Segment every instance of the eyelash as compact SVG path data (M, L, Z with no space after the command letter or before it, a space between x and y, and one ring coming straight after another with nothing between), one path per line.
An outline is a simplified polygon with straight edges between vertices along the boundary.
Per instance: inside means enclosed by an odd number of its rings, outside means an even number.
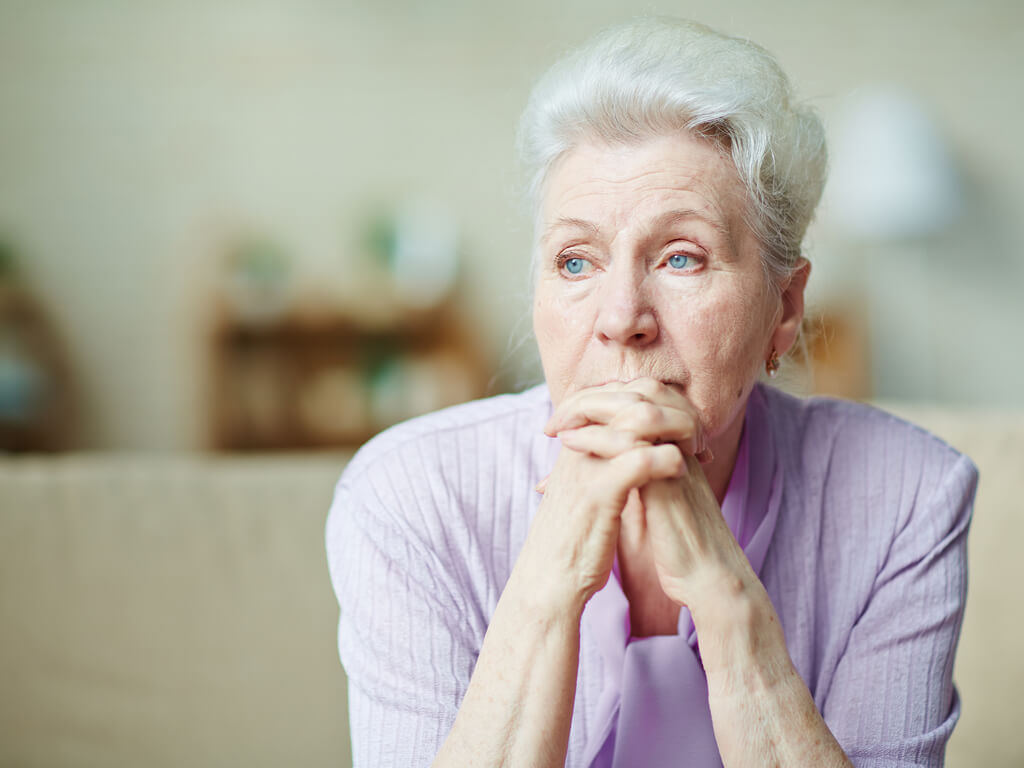
M686 272L690 272L694 271L700 267L702 263L702 257L696 254L677 251L669 254L663 263L675 270ZM681 267L671 267L669 261L678 256L682 257L691 262L696 262L691 266L689 265Z
M568 274L571 280L577 278L581 273L574 274L566 272L566 266L569 261L578 260L592 265L591 261L585 257L571 251L567 251L558 255L555 260L555 265L556 269L559 273L564 275Z
M567 272L567 263L576 259L593 266L590 259L571 251L567 251L558 255L555 260L555 268L560 274L567 275L571 280L580 277L585 272L575 273ZM683 273L696 272L702 265L703 257L695 254L677 251L670 254L662 261L662 265L669 266L669 260L677 256L683 257L690 261L697 262L693 266L675 267L669 267Z

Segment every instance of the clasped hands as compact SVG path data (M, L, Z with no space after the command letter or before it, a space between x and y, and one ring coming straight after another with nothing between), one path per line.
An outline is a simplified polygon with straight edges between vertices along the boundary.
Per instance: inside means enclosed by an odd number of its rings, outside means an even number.
M700 465L713 459L695 408L677 388L647 377L626 383L615 382L574 392L561 402L544 429L547 434L559 437L563 446L551 475L537 487L544 495L524 550L536 569L551 576L544 588L552 590L557 599L583 604L607 583L622 531L624 509L639 499L651 557L663 592L676 604L691 606L703 596L713 594L722 583L746 576L750 566L723 518L719 505Z

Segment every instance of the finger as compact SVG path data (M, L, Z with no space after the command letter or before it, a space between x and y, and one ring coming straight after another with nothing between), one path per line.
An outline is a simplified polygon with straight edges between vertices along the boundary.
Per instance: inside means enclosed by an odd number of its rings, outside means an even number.
M640 378L629 382L613 381L600 385L577 390L564 399L554 413L545 428L545 432L553 437L560 427L565 428L562 423L574 412L578 409L581 401L592 399L596 395L605 395L626 394L625 402L634 402L640 399L650 399L658 402L666 397L680 396L660 381L649 378ZM600 408L600 403L596 407Z
M686 401L682 386L674 383L668 383L652 377L641 377L625 383L622 388L627 391L637 392L647 399L656 402L671 403L681 401Z
M608 459L613 458L642 445L651 444L639 438L634 433L626 432L603 425L589 425L574 429L564 430L557 434L563 445L577 451Z
M699 423L691 413L664 407L645 401L640 401L625 406L622 410L613 416L607 424L593 423L561 430L557 433L563 444L607 458L617 455L639 443L657 444L670 442L678 445L687 454L700 454L707 449L706 440Z
M614 391L606 387L582 390L563 401L555 411L545 426L545 433L552 437L562 430L576 428L592 423L608 423L615 415L626 407L643 401L643 396L636 392L627 392L620 389Z
M678 444L686 453L695 454L707 448L700 423L690 411L655 404L648 401L642 401L625 408L611 419L609 426L627 433L632 433L642 440L652 443L672 442Z
M650 378L640 378L627 383L615 382L578 391L562 402L545 427L545 432L551 437L566 429L574 429L589 423L612 424L625 430L635 432L648 442L676 442L693 454L700 453L708 447L697 411L685 396L679 385L669 384Z
M590 424L611 424L643 434L649 441L683 441L700 432L700 424L695 411L690 404L683 399L675 400L672 404L660 403L647 399L638 392L621 391L593 391L582 393L563 403L552 416L545 428L545 432L552 436L566 429L573 429Z
M690 400L686 397L684 388L681 384L669 383L651 378L638 378L622 386L623 390L629 392L636 392L649 401L687 414L697 426L699 432L702 425L699 414Z
M606 486L617 502L624 503L630 490L641 487L652 481L681 476L687 470L682 452L673 443L656 446L641 446L608 461L608 471L594 480Z

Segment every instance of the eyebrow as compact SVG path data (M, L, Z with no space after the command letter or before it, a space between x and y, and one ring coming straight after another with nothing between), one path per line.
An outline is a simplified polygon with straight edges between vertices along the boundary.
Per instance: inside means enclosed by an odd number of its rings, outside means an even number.
M658 228L671 225L684 220L696 219L708 225L723 237L729 237L729 231L722 223L708 216L703 212L696 209L674 209L658 215L651 223L651 228ZM547 228L540 239L541 243L549 241L559 229L571 229L584 230L596 236L600 236L600 228L594 223L583 219L572 217L560 217Z
M571 217L561 217L547 227L540 239L542 243L547 241L560 229L570 229L585 230L596 236L600 236L600 229L596 224L583 219Z
M718 233L724 237L729 237L729 231L725 225L716 219L709 217L705 212L695 209L675 209L661 214L654 219L652 223L652 227L660 227L673 224L683 220L696 219L708 225Z

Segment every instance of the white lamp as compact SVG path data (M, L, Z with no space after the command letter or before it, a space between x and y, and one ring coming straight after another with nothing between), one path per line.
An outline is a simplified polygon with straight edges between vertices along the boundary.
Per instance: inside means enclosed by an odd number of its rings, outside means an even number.
M830 176L830 196L837 223L852 236L874 241L886 241L925 238L946 228L961 207L961 192L954 166L937 127L913 95L892 85L864 88L852 96L840 118L833 146Z
M942 312L935 306L934 261L942 255L940 235L949 232L962 206L962 193L955 166L938 128L914 95L893 85L861 89L850 98L835 128L828 192L828 214L850 242L844 257L844 295L848 297L851 283L857 284L866 302L870 328L871 361L874 396L885 398L941 398L945 371L936 327L941 327Z

